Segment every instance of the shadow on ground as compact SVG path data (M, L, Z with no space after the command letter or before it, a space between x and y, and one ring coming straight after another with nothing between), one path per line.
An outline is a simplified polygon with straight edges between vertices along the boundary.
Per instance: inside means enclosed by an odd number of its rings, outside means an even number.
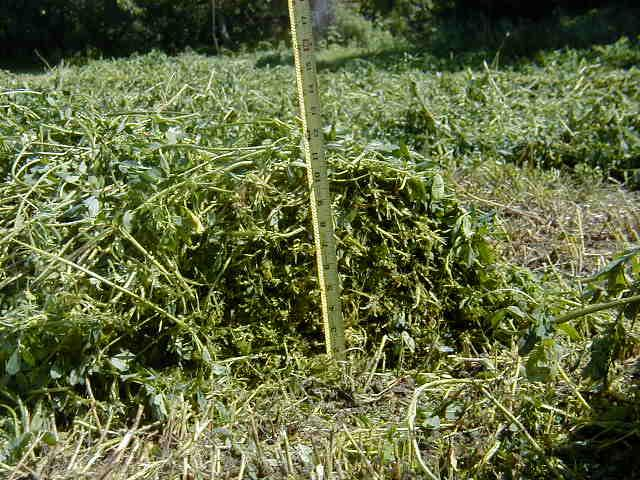
M572 429L567 443L559 448L555 453L564 460L566 464L584 476L577 477L594 480L635 480L640 478L640 431L638 423L638 404L634 405L628 400L614 399L602 399L603 409L594 408L593 417L577 428Z
M34 55L34 58L26 58L26 57L14 59L6 58L0 58L0 70L5 70L15 74L38 74L45 73L50 68Z

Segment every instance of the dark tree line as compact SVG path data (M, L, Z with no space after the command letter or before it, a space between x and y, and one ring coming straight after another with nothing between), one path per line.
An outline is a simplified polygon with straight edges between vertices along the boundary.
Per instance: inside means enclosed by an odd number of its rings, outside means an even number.
M0 56L7 57L32 54L36 50L53 55L66 55L70 53L94 50L109 55L125 54L157 48L169 51L179 50L187 46L214 45L214 38L223 46L229 48L242 43L255 43L280 37L286 34L287 20L286 0L98 0L1 0L0 5Z
M387 14L396 9L405 9L418 6L424 9L441 12L446 11L450 12L455 11L459 13L466 11L475 14L480 13L488 16L497 17L524 18L538 18L549 14L557 9L578 10L599 7L614 3L625 3L608 0L482 0L363 0L359 2L368 13Z
M287 0L1 0L0 5L0 58L9 59L19 56L33 56L36 50L50 59L77 52L119 55L145 51L156 48L171 52L190 46L195 47L208 46L213 49L230 48L243 44L255 45L262 41L282 40L288 38ZM423 28L436 17L450 14L472 16L537 18L559 9L585 9L614 2L600 0L344 0L370 18L379 19L393 15L406 21L406 25L420 35ZM336 0L312 0L319 21L325 23L331 21Z

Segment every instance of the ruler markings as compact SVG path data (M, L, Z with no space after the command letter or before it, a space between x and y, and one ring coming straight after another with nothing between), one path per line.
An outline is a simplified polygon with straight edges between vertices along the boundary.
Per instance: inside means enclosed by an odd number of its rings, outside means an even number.
M324 152L324 144L314 48L311 11L307 0L289 0L289 7L296 73L303 127L304 146L307 164L318 273L321 295L322 313L327 353L338 360L343 360L345 355L344 326L340 296L341 292L339 281L328 175L328 167Z

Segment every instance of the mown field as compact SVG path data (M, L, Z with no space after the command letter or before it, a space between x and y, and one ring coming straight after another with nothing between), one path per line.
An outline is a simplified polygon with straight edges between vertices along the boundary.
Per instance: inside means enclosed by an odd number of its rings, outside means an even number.
M189 52L172 58L158 52L119 60L93 60L83 65L59 65L43 73L0 72L0 467L3 478L184 478L393 478L629 478L640 476L640 331L637 323L640 276L640 46L637 39L583 50L543 51L525 62L477 53L439 57L413 51L333 48L320 52L320 77L349 350L349 362L337 366L324 357L304 164L291 55L285 49L212 58Z

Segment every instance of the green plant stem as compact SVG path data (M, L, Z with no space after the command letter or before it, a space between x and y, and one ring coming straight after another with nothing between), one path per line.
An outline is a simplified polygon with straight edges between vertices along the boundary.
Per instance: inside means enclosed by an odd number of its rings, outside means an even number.
M574 393L582 405L589 411L591 411L591 407L586 401L579 391L576 385L573 384L573 383L564 370L559 364L558 369L560 375Z
M575 310L555 318L551 322L555 324L568 322L569 321L592 313L638 302L640 302L640 295L635 295L633 296L604 303L595 304L580 310Z
M545 451L542 447L532 436L525 427L515 415L494 397L484 387L480 387L481 392L512 422L520 429L531 445L537 452L545 458L545 461L551 470L555 473L558 478L564 478L562 474L558 470L548 459Z
M426 383L417 388L414 393L408 409L407 420L411 443L413 450L419 465L424 474L431 480L439 480L439 477L433 472L429 468L424 461L421 454L415 433L416 429L415 423L417 414L417 406L419 397L426 391L433 388L445 385L465 385L483 383L489 382L489 380L461 379L450 378L433 381Z
M185 322L163 309L161 307L129 290L122 287L102 276L75 263L66 259L50 253L32 245L13 239L14 242L37 253L76 269L102 282L140 302L148 306L157 312L165 316L179 326L184 328L188 328Z

